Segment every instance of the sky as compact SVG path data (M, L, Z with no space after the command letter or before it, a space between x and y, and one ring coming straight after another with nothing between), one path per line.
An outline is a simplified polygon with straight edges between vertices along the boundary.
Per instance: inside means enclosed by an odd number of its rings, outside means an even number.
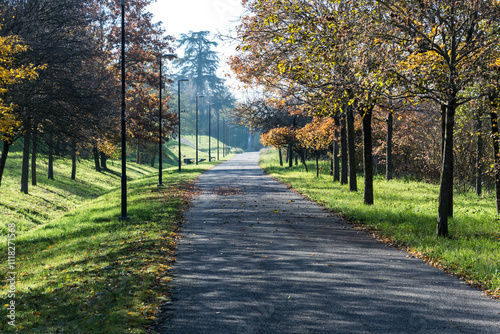
M191 31L195 31L208 30L214 32L218 31L222 32L226 31L228 27L233 26L237 23L234 23L243 12L243 8L240 0L158 0L149 7L150 12L154 14L156 21L162 21L164 26L168 34L177 35Z
M181 34L191 31L200 31L207 30L215 33L228 34L230 30L234 30L239 21L239 17L245 12L241 4L241 0L158 0L150 5L149 10L154 16L154 21L162 21L167 34L177 37ZM230 73L230 69L225 64L228 56L233 53L235 46L216 40L219 44L217 50L221 59L221 66L218 75L223 78L226 73ZM235 86L236 82L234 80L228 79L230 85Z

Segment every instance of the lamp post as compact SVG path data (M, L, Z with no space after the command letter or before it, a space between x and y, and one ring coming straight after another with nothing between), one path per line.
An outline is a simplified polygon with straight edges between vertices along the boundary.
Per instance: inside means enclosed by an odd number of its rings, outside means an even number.
M220 160L219 153L219 142L220 144L219 129L220 122L219 115L219 111L217 111L217 160Z
M159 57L159 181L158 186L163 186L162 179L162 146L163 142L162 137L162 58L163 56L170 60L177 58L177 54L160 54Z
M178 82L178 147L179 155L178 153L179 159L178 168L180 173L181 171L181 124L181 110L180 105L181 107L180 96L180 82L185 81L190 81L187 79L180 79Z
M121 44L121 64L122 87L121 115L121 125L122 147L122 164L121 187L121 213L120 220L126 220L130 219L127 214L127 188L126 165L126 120L125 89L126 91L125 82L125 14L125 1L121 0Z
M203 97L205 96L199 95L197 96L196 97L196 133L196 165L198 165L198 112L199 98Z
M209 139L208 137L209 143L209 163L211 160L211 103L209 103L208 118L208 133Z

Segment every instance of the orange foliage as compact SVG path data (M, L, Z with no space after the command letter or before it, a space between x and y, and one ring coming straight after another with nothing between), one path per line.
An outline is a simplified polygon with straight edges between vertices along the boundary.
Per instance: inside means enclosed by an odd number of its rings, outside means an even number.
M265 146L272 146L276 148L281 148L285 147L289 145L295 146L297 143L297 137L296 130L291 127L280 127L272 129L265 133L261 137L261 143Z
M327 117L325 118L315 118L312 123L310 123L305 126L297 131L297 138L299 141L301 146L307 149L316 151L327 150L334 140L335 123L333 117Z

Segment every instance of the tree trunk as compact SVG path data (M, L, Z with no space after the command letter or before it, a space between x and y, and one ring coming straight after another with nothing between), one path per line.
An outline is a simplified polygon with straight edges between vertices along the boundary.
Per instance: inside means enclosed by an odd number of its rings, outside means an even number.
M278 148L279 158L279 162L281 167L283 167L283 161L282 152L281 148Z
M387 126L386 149L386 180L389 181L393 178L393 157L392 153L393 135L393 111L389 110L387 117Z
M328 147L329 153L328 151L329 155L331 152L330 167L330 175L333 176L334 174L334 143L331 143Z
M372 112L374 106L370 106L365 112L362 116L363 145L363 157L364 179L364 203L370 205L374 204L373 189L373 165L372 142Z
M56 140L55 147L55 154L58 156L62 155L61 154L61 144L59 140Z
M298 158L298 154L297 152L294 156L295 160L295 166L298 166L298 162L299 156ZM305 153L303 153L304 157L303 158L305 162Z
M28 188L29 170L30 140L30 133L26 132L24 136L23 153L22 165L21 184L21 192L28 194Z
M338 132L339 121L338 117L335 117L335 138L333 144L333 181L335 182L340 181L340 168L339 149L339 130Z
M355 150L355 145L354 122L354 115L350 107L347 113L347 135L348 149L349 171L349 187L350 191L357 191L356 167Z
M53 167L54 159L53 136L51 132L49 135L49 141L48 145L49 150L48 155L48 179L53 180L54 180L54 174Z
M319 175L319 153L317 150L315 153L316 170L316 176L318 179Z
M293 154L292 147L290 144L288 147L288 158L289 168L292 168L293 166Z
M447 113L447 108L445 105L441 105L441 110L442 114L441 123L442 130L441 139L441 145L442 159L444 162L444 154L445 156L444 150L446 137L445 135L446 131ZM448 208L449 210L448 215L449 217L453 217L453 180L452 181L449 186L452 188L449 191L449 199ZM453 163L452 162L451 169L451 173L453 179L453 165Z
M481 196L482 192L482 170L483 164L482 166L483 150L483 140L481 132L482 126L482 124L480 116L478 114L476 121L477 144L476 151L476 192L477 196Z
M341 145L341 184L343 185L348 183L348 155L347 140L347 136L346 119L345 115L343 115L340 121L341 125L341 135L340 133L341 139L340 137Z
M107 157L106 153L102 152L100 152L100 156L101 166L102 170L108 170L107 165Z
M304 168L307 173L308 171L308 169L305 158L305 152L303 149L300 154L300 158ZM295 156L296 160L297 160L299 153L296 152Z
M32 186L36 186L37 184L36 166L37 154L37 135L36 130L35 130L32 135L32 146L31 165L31 180Z
M495 184L496 204L497 214L500 214L500 141L499 126L499 122L498 115L496 110L492 108L490 113L491 123L491 129L493 141L494 169L495 167Z
M98 150L96 145L94 145L93 148L93 154L94 158L95 168L97 172L101 172L101 170L99 158Z
M9 150L11 145L10 141L3 140L3 147L2 154L0 158L0 187L2 181L3 175L5 168L7 158Z
M71 158L72 162L71 175L71 180L76 180L76 158L76 143L74 139L72 139L71 142Z
M156 153L153 153L152 158L150 161L150 166L153 167L154 167L155 160L156 156Z
M438 218L436 232L436 236L448 236L448 219L451 208L450 207L450 201L452 201L453 185L453 140L454 122L456 106L452 101L445 109L446 110L445 131L443 150L442 168L440 184L439 202L438 213Z

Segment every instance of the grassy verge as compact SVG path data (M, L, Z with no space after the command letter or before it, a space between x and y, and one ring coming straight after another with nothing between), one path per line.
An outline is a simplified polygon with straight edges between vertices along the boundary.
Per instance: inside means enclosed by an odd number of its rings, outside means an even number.
M407 249L411 253L424 259L433 265L464 278L471 284L481 288L490 295L500 296L500 224L499 217L496 213L493 195L478 197L473 193L456 194L455 199L454 217L449 221L450 231L450 238L435 238L437 216L438 186L425 183L401 180L386 181L381 177L375 177L374 184L375 205L369 206L363 204L363 178L358 178L359 192L350 192L347 185L334 184L328 168L317 179L312 161L309 174L300 165L291 169L280 167L276 151L270 149L261 158L261 165L267 173L290 186L315 201L351 220L361 223L363 227L371 231L382 240Z
M178 173L175 167L164 170L164 187L157 187L158 175L149 168L130 164L128 175L137 178L128 182L128 213L130 220L120 221L120 197L119 180L112 171L109 176L95 175L88 169L80 168L87 177L77 182L64 180L61 175L57 184L46 182L32 188L30 196L19 195L15 186L12 195L21 196L26 206L34 208L27 213L25 223L2 219L0 225L15 228L15 269L7 267L7 237L2 232L0 278L2 285L0 296L4 302L0 332L51 333L145 333L147 326L154 318L160 304L168 298L165 286L169 281L168 271L175 255L173 249L177 236L175 230L180 217L179 213L185 203L186 197L192 190L192 181L203 171L216 163L206 163L195 166L183 166L183 173ZM13 299L15 303L15 326L8 325L7 308ZM12 270L16 272L15 298L9 297L10 287L7 280ZM61 201L60 210L55 209L53 202ZM10 188L4 184L0 190L2 194ZM17 212L5 208L3 195L1 205L9 212ZM31 216L44 217L33 222ZM52 203L42 207L37 206L43 202ZM91 178L103 178L100 182Z
M109 170L101 173L96 172L91 161L82 159L78 165L76 175L76 182L70 179L71 167L69 160L59 159L54 163L54 180L48 180L47 175L47 158L39 157L37 164L38 183L37 187L29 186L29 194L25 195L20 192L21 166L22 154L18 151L13 151L9 155L0 190L0 241L3 241L7 231L7 223L16 223L17 233L21 233L50 222L78 206L82 202L96 198L117 187L120 183L121 165L112 161L108 164ZM129 163L127 175L131 180L151 173L156 170L148 166Z

